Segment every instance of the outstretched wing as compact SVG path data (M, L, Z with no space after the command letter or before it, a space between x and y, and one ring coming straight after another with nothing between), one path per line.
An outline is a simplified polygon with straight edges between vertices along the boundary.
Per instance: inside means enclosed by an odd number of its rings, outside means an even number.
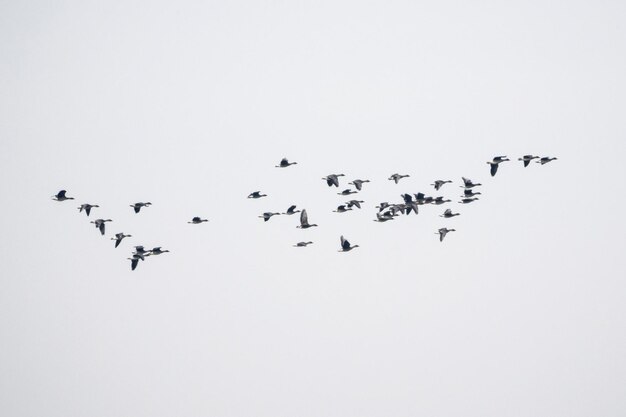
M498 168L498 164L492 163L491 162L491 167L490 172L492 177L496 175Z
M98 227L102 235L106 234L105 233L105 222L103 221L99 223Z
M287 213L293 213L296 207L296 205L294 205L290 206L287 210Z
M85 208L86 215L88 216L90 215L90 211L92 207L90 205L86 205Z

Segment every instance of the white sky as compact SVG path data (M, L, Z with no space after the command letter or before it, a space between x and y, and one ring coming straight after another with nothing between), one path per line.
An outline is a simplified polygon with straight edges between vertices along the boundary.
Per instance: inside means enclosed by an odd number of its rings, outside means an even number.
M7 1L0 3L0 231L0 415L7 416L478 416L623 416L626 412L626 349L624 181L626 88L626 3L618 1L420 2L317 1L313 2L191 2ZM450 205L463 215L446 221L437 216L448 206L425 206L418 215L383 224L374 223L374 204L400 200L401 192L437 194L427 185L437 178L455 180L440 193L457 201L461 175L483 183L481 200L469 206ZM372 180L357 197L366 201L362 211L340 214L330 212L345 200L320 179L331 172ZM485 162L500 153L515 159L525 153L558 156L559 160L544 166L506 162L493 179ZM306 208L317 228L299 231L297 217L279 216L265 223L256 217L265 211L284 211L291 203ZM144 261L133 273L126 258L137 244L165 247L173 252ZM103 238L89 221L99 217L114 219ZM347 254L337 253L341 233L360 247ZM83 201L101 205L89 219L75 209ZM115 250L110 237L119 230L134 235ZM62 187L78 200L59 203L49 200ZM149 200L154 204L135 216L128 204ZM444 225L458 229L439 244L436 230ZM273 168L284 155L299 164L284 170ZM395 186L386 178L395 171L412 175ZM211 220L200 226L186 224L195 214ZM271 197L251 201L245 197L256 189ZM290 246L302 239L316 242L305 249Z

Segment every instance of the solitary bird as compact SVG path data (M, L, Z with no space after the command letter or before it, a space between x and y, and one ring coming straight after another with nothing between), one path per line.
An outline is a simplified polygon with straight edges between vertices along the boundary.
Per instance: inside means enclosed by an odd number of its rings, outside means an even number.
M349 183L349 185L354 185L357 190L360 191L361 191L363 182L364 183L368 183L371 181L367 180L365 180L357 179Z
M329 187L335 185L333 186L339 187L339 181L338 177L345 176L344 174L331 174L326 177L321 178L326 181L326 182Z
M436 234L439 234L439 238L440 242L442 242L447 233L450 232L455 231L455 229L448 229L444 227L445 228L440 228Z
M460 213L452 213L452 210L450 209L446 209L442 215L439 216L441 217L448 218L452 218L452 217L460 215Z
M162 250L161 247L154 247L152 250L148 251L149 252L145 255L158 255L169 252L171 251L167 250Z
M78 208L79 212L85 211L87 216L91 215L90 214L91 209L95 207L99 207L98 205L86 204L88 203L84 204L83 204L79 207Z
M492 161L488 161L487 164L490 164L490 172L492 177L496 175L498 168L499 164L506 161L511 161L505 156L495 156Z
M290 163L287 158L283 158L280 162L280 164L274 167L284 168L287 167L291 165L297 164L297 162L292 162Z
M342 236L340 238L341 248L340 252L347 252L357 247L359 247L359 245L356 245L352 246L349 241Z
M123 239L127 237L132 237L132 235L126 235L122 233L117 233L114 238L111 238L111 240L115 240L115 248L117 248Z
M387 180L393 180L397 185L399 181L399 180L403 178L409 177L411 175L405 174L407 175L403 175L396 173L387 178L389 179Z
M534 159L538 159L540 157L538 156L529 155L525 155L521 158L518 158L518 161L523 161L523 166L526 167L528 166L530 162Z
M309 224L308 221L308 216L306 210L307 209L303 209L300 216L300 225L296 227L298 228L305 229L312 227L316 227L319 225L315 224Z
M336 194L341 195L348 195L357 193L358 192L353 190L347 189L346 189L341 192Z
M141 202L137 202L129 207L133 207L135 213L139 213L142 207L147 207L151 205L153 203L147 202L145 203Z
M452 181L450 180L435 180L433 184L429 184L433 186L434 186L435 190L439 191L438 190L445 184L448 183L452 183Z
M557 159L556 157L543 157L538 161L535 162L537 163L541 163L539 164L543 165Z
M260 216L257 217L262 218L263 218L266 223L271 217L276 215L280 215L280 213L265 212Z
M55 201L59 201L72 200L75 198L66 196L66 190L60 190L57 194L52 197Z
M480 183L473 183L472 180L468 179L469 178L462 177L463 183L464 181L464 186L461 187L466 188L468 188L467 189L483 185Z
M105 222L109 222L113 220L110 219L97 219L97 220L90 222L96 225L94 226L99 229L102 235L106 234L105 233Z
M251 198L256 199L268 196L265 194L261 194L261 192L260 191L257 191L250 193L247 198Z
M292 215L296 213L300 212L300 210L294 210L296 209L296 205L293 205L289 207L285 213L283 213L281 214L288 215Z
M333 210L333 212L342 213L352 210L352 208L348 208L344 205L339 205L336 210Z
M464 204L468 204L474 201L478 200L478 198L476 197L472 198L464 198L458 203Z
M200 224L204 222L208 222L208 220L207 219L203 219L199 217L195 216L197 217L193 217L191 221L187 223L192 224Z
M306 242L302 241L303 242L299 242L296 244L292 246L297 247L306 247L308 245L314 243L310 241Z

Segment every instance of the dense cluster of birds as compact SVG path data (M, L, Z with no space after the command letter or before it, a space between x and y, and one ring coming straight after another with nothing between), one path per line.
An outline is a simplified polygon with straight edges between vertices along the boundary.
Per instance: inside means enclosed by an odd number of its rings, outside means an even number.
M382 202L375 206L375 222L382 223L393 220L400 215L418 214L420 205L440 205L449 203L453 201L442 196L428 196L421 192L411 194L407 193L401 194L402 200L394 203ZM297 205L292 205L284 212L265 212L257 216L267 223L273 216L284 215L290 216L300 212L299 223L296 227L300 229L306 229L319 226L314 223L309 223L307 209L296 209ZM170 252L159 247L147 249L143 246L134 246L134 250L127 259L131 261L131 270L135 270L140 261L144 261L148 257ZM457 204L470 204L480 199L476 197L482 193L473 189L483 185L463 176L462 183L463 192ZM336 194L343 196L348 196L359 193L363 189L363 185L371 181L367 179L355 179L348 183L355 189L347 188ZM557 159L556 157L543 157L531 155L525 155L517 159L526 167L534 160L539 164L543 165ZM338 206L333 212L342 213L362 208L363 200L352 199ZM490 167L490 176L495 176L501 163L511 161L507 156L497 156L487 163ZM340 188L340 177L345 177L345 174L330 174L322 178L326 183L328 187ZM348 252L360 246L351 243L341 234L339 252ZM104 235L106 231L106 223L113 220L100 218L90 222ZM110 239L115 241L114 247L117 248L125 238L133 237L120 231ZM68 196L66 190L61 190L51 198L60 202L75 199ZM92 209L100 207L96 204L83 203L78 208L79 212L85 212L89 217ZM144 208L151 206L151 202L137 202L129 206L138 214ZM441 243L447 234L456 230L452 228L442 227L435 232L439 237ZM440 191L443 186L454 181L437 179L431 185L436 191ZM445 219L449 219L461 215L448 208L439 216ZM387 179L397 184L402 179L411 175L394 173ZM275 168L287 168L298 163L283 158ZM254 191L248 195L247 199L259 199L269 196L259 191ZM187 223L198 225L209 221L196 215ZM314 243L311 241L299 241L292 246L302 248Z

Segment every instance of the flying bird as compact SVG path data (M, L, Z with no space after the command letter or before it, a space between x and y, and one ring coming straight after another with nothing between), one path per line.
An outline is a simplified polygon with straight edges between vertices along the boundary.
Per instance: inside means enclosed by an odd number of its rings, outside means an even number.
M146 255L149 256L154 255L158 255L169 252L171 251L167 250L162 250L161 247L155 247L151 250L147 251Z
M541 163L539 164L543 165L550 162L554 160L555 160L559 159L555 157L543 157L538 161L535 162L537 163Z
M142 202L138 202L129 206L132 207L133 207L135 213L139 213L142 207L147 207L151 205L153 203L148 202L144 203Z
M268 196L265 194L261 194L261 192L260 191L257 191L250 193L247 198L251 198L256 199Z
M429 184L433 186L434 186L435 190L437 190L438 191L444 184L448 183L452 183L452 181L448 180L435 180L433 184Z
M280 213L265 212L260 216L257 217L262 218L263 218L266 223L272 216L280 215Z
M132 258L128 258L126 259L131 260L131 269L133 272L136 268L139 260L144 260L143 256L133 255Z
M290 163L287 158L283 158L280 162L280 164L274 167L284 168L287 167L291 165L297 164L297 162L292 162Z
M492 161L488 161L487 164L490 164L490 172L492 177L496 175L498 168L499 164L506 161L511 161L505 156L495 156Z
M200 224L204 222L208 222L208 220L207 219L203 219L199 217L195 216L197 217L193 217L192 220L187 223L192 224Z
M357 247L359 247L359 245L354 245L352 246L349 241L342 236L340 238L341 248L340 252L347 252Z
M448 229L444 227L445 228L440 228L436 234L439 234L439 238L440 242L442 242L448 232L451 232L456 230L454 229Z
M452 213L452 210L450 209L446 209L442 215L439 216L441 217L448 218L452 218L452 217L460 215L460 213Z
M326 177L321 178L326 181L326 182L329 187L335 185L333 186L339 187L339 181L338 177L345 176L344 174L331 174Z
M475 192L471 189L465 189L464 191L464 195L460 197L466 198L473 197L477 195L481 195L481 192Z
M123 239L127 237L132 237L132 235L126 235L122 233L117 233L114 238L111 238L111 240L115 240L115 248L117 248Z
M352 208L348 208L344 205L339 205L336 210L333 210L333 212L342 213L352 210Z
M312 227L316 227L319 225L315 224L309 224L308 221L308 216L306 210L307 209L303 209L300 216L300 225L296 227L298 228L305 229Z
M472 198L464 198L460 201L457 203L464 204L468 204L474 201L478 200L478 198L476 197Z
M307 245L314 243L310 241L306 242L302 241L303 242L299 242L296 244L292 246L297 247L304 247L309 246Z
M351 200L346 203L346 204L348 208L355 206L360 209L361 209L361 204L365 202L361 200Z
M367 180L363 180L357 179L349 183L349 185L354 185L357 190L360 191L361 191L363 182L364 183L368 183L371 181Z
M471 188L483 185L480 183L473 183L472 180L468 179L469 178L462 177L463 183L464 181L464 186L461 187L466 188Z
M292 215L296 213L300 212L300 210L294 210L296 209L296 205L293 205L289 207L285 213L283 213L281 214L288 215Z
M60 190L57 194L52 197L55 201L59 201L59 202L67 200L72 200L75 198L66 196L66 190Z
M411 175L405 174L407 175L403 175L396 173L387 178L389 179L387 180L393 180L397 185L399 181L399 180L403 178L409 177Z
M518 161L523 161L523 166L526 167L528 166L530 162L534 159L538 159L540 157L536 156L530 155L525 155L521 158L518 158Z
M353 190L347 189L346 189L341 192L337 193L339 195L348 195L357 193L358 192Z
M78 208L79 212L85 211L87 216L91 215L90 214L91 209L95 207L99 207L98 205L86 204L88 203L84 204L83 204L79 207Z
M105 233L105 223L108 222L113 221L110 219L97 219L97 220L90 222L96 225L94 226L99 229L102 235L106 234Z

